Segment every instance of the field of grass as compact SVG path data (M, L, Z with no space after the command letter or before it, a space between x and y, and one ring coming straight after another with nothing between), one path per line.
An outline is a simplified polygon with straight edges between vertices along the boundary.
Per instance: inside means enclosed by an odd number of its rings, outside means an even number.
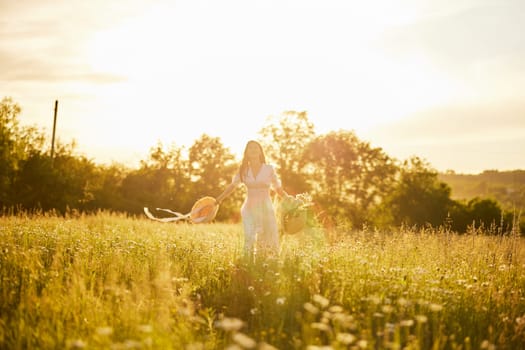
M210 224L167 224L102 213L97 215L65 218L53 217L0 217L0 349L7 349L264 349L523 349L525 342L525 240L517 236L457 235L441 231L404 229L398 232L327 232L315 227L296 236L284 236L279 257L242 258L242 225Z

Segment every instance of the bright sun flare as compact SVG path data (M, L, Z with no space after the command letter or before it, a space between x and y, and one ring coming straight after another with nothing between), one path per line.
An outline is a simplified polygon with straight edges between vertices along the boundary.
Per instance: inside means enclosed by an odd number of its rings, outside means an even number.
M255 133L262 125L253 123L240 131L230 125L250 115L262 119L289 109L306 110L317 129L322 132L340 129L367 130L382 123L395 121L417 111L449 101L457 92L457 85L434 67L424 54L407 56L397 61L390 60L380 49L357 45L342 53L346 58L333 66L322 66L325 77L315 71L303 78L309 83L286 81L288 72L281 72L283 81L279 81L279 65L269 66L266 71L275 72L277 81L264 79L265 71L253 70L251 86L239 86L239 81L245 82L244 71L229 70L227 74L212 75L206 80L194 62L206 60L220 61L220 56L236 56L239 52L216 52L216 46L208 48L198 42L204 35L184 30L191 24L182 18L172 18L166 8L158 7L138 17L129 19L106 31L97 33L86 47L93 70L123 77L125 81L93 91L106 114L122 116L127 122L123 126L120 121L107 126L109 134L117 128L125 127L124 139L119 141L121 145L146 150L158 141L169 142L174 140L187 145L203 133L212 131L212 136L219 136L229 144L241 145L248 135ZM190 91L199 91L192 80L196 77L206 81L223 79L213 84L221 87L211 95L196 95L187 100L173 102L173 96L178 93L183 96ZM231 112L231 116L220 115L226 122L217 123L217 95L236 95L241 106L245 99L246 107L236 117L232 107L224 106L223 115ZM262 66L270 64L265 55L256 58L248 57ZM190 129L182 127L194 120L197 113L200 124ZM335 110L342 100L346 110ZM279 90L279 85L286 85L288 90ZM310 57L314 63L320 57ZM279 36L276 32L273 39L278 40ZM371 23L360 22L363 27ZM249 43L250 37L243 37ZM141 119L146 122L132 122Z

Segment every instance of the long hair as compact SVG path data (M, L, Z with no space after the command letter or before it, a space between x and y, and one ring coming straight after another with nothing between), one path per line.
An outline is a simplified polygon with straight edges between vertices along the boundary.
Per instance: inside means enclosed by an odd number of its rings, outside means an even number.
M256 141L252 140L251 140L249 141L248 141L245 147L241 164L239 168L239 173L241 181L242 182L244 182L244 179L247 174L249 163L248 165L247 152L248 147L250 144L254 144L258 146L260 151L260 160L262 164L266 164L266 161L263 149L260 143Z

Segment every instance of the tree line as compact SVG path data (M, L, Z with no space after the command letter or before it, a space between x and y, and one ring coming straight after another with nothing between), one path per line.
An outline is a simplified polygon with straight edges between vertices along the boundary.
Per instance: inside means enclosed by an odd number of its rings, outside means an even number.
M483 227L494 233L506 233L516 226L516 214L503 210L497 201L487 198L474 198L468 201L452 200L450 186L439 180L437 172L423 159L415 157L400 161L388 155L380 148L358 138L353 131L340 130L318 135L306 112L288 111L276 117L269 117L259 133L268 160L276 166L285 188L290 194L309 193L314 201L312 213L323 225L359 229L365 226L383 229L405 225L417 227L443 227L460 233ZM206 195L217 196L231 180L238 168L239 159L222 143L220 138L203 134L188 148L176 144L166 145L159 142L150 149L147 159L141 161L139 166L132 168L122 164L100 165L75 151L75 142L56 144L53 158L49 153L48 138L35 126L20 126L18 119L21 107L8 96L0 102L0 206L4 215L22 212L92 213L102 210L142 216L143 207L168 208L187 213L196 199ZM238 222L243 192L238 190L222 204L216 220L227 222Z
M505 171L491 170L486 170L478 174L457 174L451 171L439 174L439 179L445 182L451 186L453 194L453 198L463 198L486 197L494 198L501 205L504 210L512 210L515 208L525 208L525 170L509 170Z

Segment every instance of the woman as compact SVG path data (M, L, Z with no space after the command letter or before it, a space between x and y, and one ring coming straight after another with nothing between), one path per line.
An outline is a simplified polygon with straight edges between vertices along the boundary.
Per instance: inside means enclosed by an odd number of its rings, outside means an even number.
M239 186L242 182L247 188L247 196L241 208L241 214L243 223L245 239L244 248L245 253L250 254L254 252L255 245L257 242L257 248L277 252L279 248L278 226L274 209L270 195L270 186L274 189L279 196L290 197L282 188L281 183L272 165L266 163L265 156L262 147L258 142L251 140L246 145L242 161L238 171L233 178L232 183L215 199L219 204Z

